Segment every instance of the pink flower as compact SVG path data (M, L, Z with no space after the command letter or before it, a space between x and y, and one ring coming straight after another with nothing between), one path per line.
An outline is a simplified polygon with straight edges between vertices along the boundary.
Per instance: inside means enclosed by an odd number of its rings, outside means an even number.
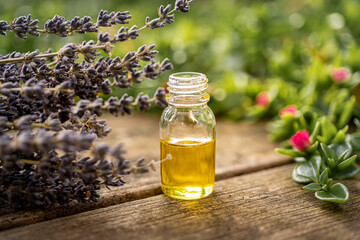
M266 92L261 92L257 95L256 100L256 104L261 107L264 107L265 108L269 106L270 102L270 98L268 93Z
M348 80L350 77L350 73L348 69L344 68L337 68L332 71L332 76L333 80L337 83L341 83Z
M297 108L295 105L288 105L279 112L279 116L282 117L286 115L290 115L296 117L298 113Z
M289 141L292 147L300 152L305 152L307 147L311 146L311 142L309 138L309 133L305 130L299 130L296 134L292 136L290 141Z

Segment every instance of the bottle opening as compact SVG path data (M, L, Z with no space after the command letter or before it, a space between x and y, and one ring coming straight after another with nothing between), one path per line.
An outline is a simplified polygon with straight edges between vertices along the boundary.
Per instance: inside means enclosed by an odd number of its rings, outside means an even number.
M191 72L181 72L170 75L168 85L168 89L169 93L167 96L167 100L169 104L176 106L181 106L186 107L193 106L202 105L206 104L209 100L209 95L205 92L208 86L207 82L208 82L206 75L201 73Z
M205 74L193 72L182 72L178 73L170 74L169 81L176 83L175 82L180 84L187 85L191 84L191 85L195 84L199 84L204 82L207 80Z

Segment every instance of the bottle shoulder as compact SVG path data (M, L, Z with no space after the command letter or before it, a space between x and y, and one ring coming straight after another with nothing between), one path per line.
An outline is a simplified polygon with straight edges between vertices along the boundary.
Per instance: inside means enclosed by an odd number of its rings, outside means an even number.
M161 122L165 122L169 123L174 122L205 122L209 124L215 125L216 121L215 122L215 117L210 107L206 105L205 106L190 108L180 108L169 105L167 108L165 108L161 116Z

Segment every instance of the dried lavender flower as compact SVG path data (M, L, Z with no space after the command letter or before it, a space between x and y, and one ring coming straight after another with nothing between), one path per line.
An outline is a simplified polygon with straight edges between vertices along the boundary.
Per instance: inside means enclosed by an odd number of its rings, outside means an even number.
M176 10L183 12L188 12L190 10L190 6L189 5L195 1L193 0L176 0L175 7Z
M148 78L152 79L156 79L157 76L161 74L161 72L159 68L159 64L154 61L150 61L152 62L150 63L144 67L145 76Z
M69 42L56 52L50 49L43 53L37 50L26 53L11 52L0 57L0 206L8 205L18 207L47 207L68 205L72 201L85 203L98 200L100 185L119 186L124 184L121 175L133 172L146 172L149 165L140 158L134 166L123 156L126 152L121 143L113 149L98 140L111 131L104 120L97 118L107 111L116 116L130 114L134 105L141 111L148 110L153 102L162 107L166 106L165 91L159 87L152 99L142 93L135 98L125 93L121 98L111 97L105 102L99 97L99 93L110 94L113 87L128 88L135 83L141 83L143 78L155 79L161 73L173 67L168 59L158 62L153 61L157 52L154 45L143 45L135 51L130 51L122 57L99 57L100 51L111 53L115 42L138 38L142 29L162 27L174 21L173 13L176 9L171 10L171 5L159 7L159 17L150 21L148 17L147 24L140 28L136 26L122 27L112 39L108 33L99 32L97 41L84 41L79 44ZM5 35L8 31L25 40L28 35L36 36L52 34L63 37L76 33L98 32L99 27L108 27L120 24L128 24L131 16L129 11L109 13L101 9L95 24L88 15L81 18L77 16L70 20L57 15L45 22L43 30L38 27L39 21L32 19L31 15L17 17L9 24L5 21L0 21L0 34ZM89 156L79 158L82 151L89 151ZM9 134L10 130L17 134Z
M70 27L69 31L72 32L82 33L91 32L98 32L98 30L94 23L91 22L91 17L87 16L83 16L85 17L81 18L77 16L70 21Z
M164 21L165 23L170 24L174 22L174 14L169 14L169 13L171 9L171 4L168 4L165 8L162 4L160 7L158 12L160 20Z
M141 91L141 93L139 93L136 99L137 106L139 110L139 111L143 112L149 109L150 109L151 105L149 96L148 95L144 95Z
M153 29L163 27L165 26L165 22L161 22L160 18L156 18L151 20L150 17L147 17L145 20L145 25L148 29L149 28Z
M157 89L154 95L155 100L155 104L156 104L163 108L167 107L166 94L166 93L165 89L160 87L160 88Z
M136 39L140 34L137 29L138 27L135 25L130 28L130 29L127 27L121 27L118 31L116 36L115 41L125 41L129 39Z
M128 19L131 19L132 16L131 16L129 11L119 12L112 12L109 14L108 15L107 11L101 10L99 13L97 20L97 26L108 27L112 26L110 25L121 24L127 24L129 23Z
M105 32L107 33L102 33L101 31L98 35L98 40L101 44L102 43L110 42L111 38L110 39L109 33Z
M38 19L34 20L31 19L31 15L30 13L27 17L23 16L16 18L10 23L10 28L7 29L10 30L14 32L18 37L23 39L27 39L28 38L24 35L28 33L34 36L40 36L40 33L37 32L38 28L37 23L38 25L39 21Z
M133 102L133 97L126 94L124 94L121 99L120 99L118 103L119 103L119 108L118 106L119 111L123 117L126 113L127 114L131 115L132 111L131 103Z
M0 20L0 34L2 35L6 35L6 31L11 29L11 28L7 23L7 22L2 20L1 22Z
M66 37L68 34L68 26L70 23L70 21L65 20L65 18L61 16L55 15L52 19L48 20L44 25L45 34L46 33L48 33L55 34L61 37Z

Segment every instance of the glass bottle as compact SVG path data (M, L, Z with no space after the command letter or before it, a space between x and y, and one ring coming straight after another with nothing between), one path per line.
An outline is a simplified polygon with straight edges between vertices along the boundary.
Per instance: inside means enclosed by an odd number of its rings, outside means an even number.
M161 160L161 172L162 190L164 194L170 197L180 199L197 199L205 197L212 193L214 184L215 176L215 119L213 111L206 105L210 98L206 91L208 84L208 80L204 74L192 72L174 73L169 77L168 88L169 93L166 98L169 105L163 112L160 122L160 132Z

